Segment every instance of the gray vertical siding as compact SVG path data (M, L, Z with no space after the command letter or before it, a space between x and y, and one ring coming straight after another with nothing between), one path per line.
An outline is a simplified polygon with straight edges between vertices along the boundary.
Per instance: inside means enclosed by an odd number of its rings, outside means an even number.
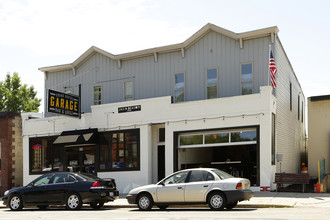
M275 43L275 49L273 49L275 58L276 65L278 70L276 82L277 82L276 94L277 100L276 126L277 138L277 153L283 155L283 161L281 165L281 172L291 172L295 173L300 171L300 160L301 156L300 153L303 152L305 141L305 117L302 123L301 120L301 108L305 107L301 105L302 100L305 106L305 99L302 90L289 62L278 38ZM290 109L290 83L292 83L292 112ZM300 108L299 112L300 116L298 121L298 95L300 95ZM278 164L277 170L279 173L280 169ZM304 113L307 112L303 109Z
M102 103L108 103L119 102L124 100L124 91L123 84L126 79L134 79L134 95L135 99L141 99L173 95L174 89L174 74L181 72L185 73L185 101L201 100L206 98L206 72L208 68L216 68L218 71L218 97L227 97L240 95L240 65L243 63L253 63L253 93L259 93L259 87L267 84L268 49L269 41L269 37L267 37L244 41L244 47L241 49L238 41L211 31L189 48L185 50L185 57L182 58L181 52L173 52L158 55L158 63L152 56L122 61L122 68L118 69L117 62L103 55L96 53L76 69L76 75L74 76L72 71L66 71L47 74L46 88L57 89L55 90L64 91L64 86L74 87L74 92L78 95L78 84L82 84L82 112L90 112L90 106L93 105L93 86L99 85L102 86Z

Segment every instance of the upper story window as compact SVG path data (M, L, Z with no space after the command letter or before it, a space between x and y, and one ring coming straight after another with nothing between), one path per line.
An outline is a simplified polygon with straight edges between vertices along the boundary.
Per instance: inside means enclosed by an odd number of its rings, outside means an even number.
M207 72L207 99L217 98L218 96L218 76L217 69L208 69Z
M127 101L134 100L134 81L130 80L132 81L125 81L124 84L124 100Z
M184 94L185 80L184 73L179 73L175 74L174 91L174 102L184 102Z
M290 111L292 111L292 84L290 81Z
M298 94L298 120L300 120L300 97Z
M302 100L302 105L301 110L302 108L301 115L301 122L303 122L304 118L304 103Z
M242 64L241 67L241 94L244 95L248 94L252 94L253 90L252 71L253 73L252 63L248 63L250 64Z
M94 86L94 105L98 105L102 104L102 90L101 86Z

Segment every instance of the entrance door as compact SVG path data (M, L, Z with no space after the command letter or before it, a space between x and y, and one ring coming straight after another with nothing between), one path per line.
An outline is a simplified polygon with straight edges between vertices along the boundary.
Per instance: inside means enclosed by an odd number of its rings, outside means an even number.
M164 145L160 145L159 147L158 145L158 181L163 180L161 179L165 178L165 147Z
M66 149L67 165L67 170L74 172L80 172L87 173L96 174L96 169L95 171L96 163L96 146L92 146L90 147L69 147Z

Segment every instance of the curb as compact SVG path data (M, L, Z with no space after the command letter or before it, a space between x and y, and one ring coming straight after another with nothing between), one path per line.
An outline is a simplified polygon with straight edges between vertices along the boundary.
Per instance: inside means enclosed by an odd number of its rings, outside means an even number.
M269 205L263 204L240 204L242 205L238 205L233 209L242 208L294 208L294 206L285 205L267 204ZM189 207L190 208L194 207L199 208L208 208L208 206L206 205L172 205L169 207L176 208L185 208ZM129 205L131 204L123 205L113 205L109 204L111 205L104 205L104 207L111 208L138 208L137 205ZM0 209L2 209L9 208L2 205L1 204Z
M294 206L285 205L269 204L243 204L239 205L239 204L233 209L238 208L294 208ZM194 207L199 208L209 208L208 205L171 205L168 207L177 208L185 208L189 207L190 208ZM137 205L132 204L122 205L113 205L109 204L111 205L104 205L104 207L119 208L138 208Z

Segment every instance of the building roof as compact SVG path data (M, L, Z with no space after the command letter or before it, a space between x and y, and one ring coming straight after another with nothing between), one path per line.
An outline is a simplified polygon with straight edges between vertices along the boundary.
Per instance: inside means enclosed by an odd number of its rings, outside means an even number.
M322 95L320 96L315 96L309 97L310 101L312 102L319 101L323 101L330 100L330 95Z
M192 46L208 33L212 31L228 37L232 39L240 41L241 49L243 46L243 41L262 37L271 36L279 32L278 28L275 26L267 28L255 30L247 32L239 33L235 33L210 23L208 23L198 31L182 43L159 47L143 50L121 54L115 55L94 46L91 47L84 53L79 57L72 63L60 65L39 68L40 71L45 72L55 72L69 70L73 69L79 66L96 53L99 53L103 55L119 62L126 60L134 59L149 56L157 56L158 54L162 54L172 52L180 51L184 54L184 50Z

